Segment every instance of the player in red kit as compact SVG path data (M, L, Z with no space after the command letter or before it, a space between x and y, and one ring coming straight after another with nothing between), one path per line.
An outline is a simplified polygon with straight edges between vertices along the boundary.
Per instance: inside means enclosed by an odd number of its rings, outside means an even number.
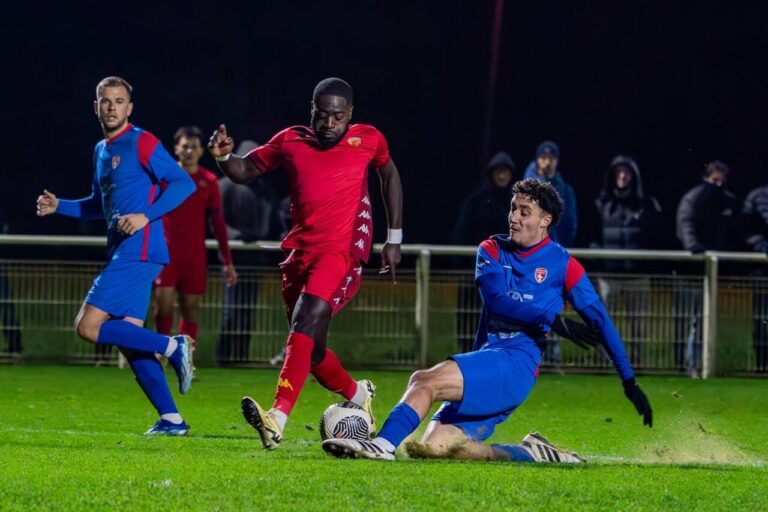
M174 324L173 309L176 291L179 295L180 319L179 331L197 340L199 302L206 289L206 273L207 253L205 247L206 221L210 217L219 247L228 286L236 284L237 274L233 265L222 211L220 191L216 175L198 164L203 152L200 129L193 126L179 128L174 137L174 150L179 164L190 176L196 184L196 189L180 206L163 217L163 223L170 254L170 263L165 266L155 282L156 309L155 320L157 331L162 334L170 333Z
M338 393L371 413L371 401L376 390L369 380L354 381L327 345L327 334L330 321L354 296L360 285L363 265L368 259L372 241L371 203L367 188L367 175L369 167L378 172L388 216L389 234L382 251L381 273L390 273L394 283L396 266L401 260L400 244L402 240L402 189L398 171L390 157L385 137L371 125L350 124L353 107L353 92L349 84L339 78L328 78L316 85L311 102L311 126L293 126L278 133L267 143L241 157L233 154L234 142L222 124L211 137L208 147L223 172L235 183L245 183L265 172L281 167L286 170L290 184L292 228L283 241L282 248L291 252L280 266L282 273L282 291L290 328L285 359L278 381L273 407L266 411L248 396L242 399L242 411L247 422L258 431L265 449L277 448L283 437L284 425L310 372L325 388Z

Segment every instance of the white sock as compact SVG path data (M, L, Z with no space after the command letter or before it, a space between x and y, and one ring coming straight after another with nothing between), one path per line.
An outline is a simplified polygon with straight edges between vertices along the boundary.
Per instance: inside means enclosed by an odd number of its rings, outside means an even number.
M269 412L272 416L277 422L281 430L284 430L288 417L285 413L277 409L272 408Z
M384 450L391 453L395 453L395 446L384 438L380 437L375 438L370 441L372 442Z
M163 355L166 357L169 357L174 353L178 346L178 344L177 340L173 337L169 337L169 341L166 350Z
M365 401L369 396L368 390L365 386L358 382L357 385L357 389L354 395L350 400L352 402L361 407L362 407Z
M184 421L183 420L182 416L178 413L166 413L168 414L163 414L159 417L163 420L165 420L175 424L180 424Z

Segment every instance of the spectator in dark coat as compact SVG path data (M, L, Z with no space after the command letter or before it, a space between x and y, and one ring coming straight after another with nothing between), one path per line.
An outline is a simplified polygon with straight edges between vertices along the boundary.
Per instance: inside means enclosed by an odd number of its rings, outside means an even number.
M747 196L742 209L742 214L744 229L744 240L747 247L752 251L764 253L768 252L768 186L761 186L751 191ZM752 302L753 332L753 343L755 354L755 369L760 372L768 372L768 321L768 291L762 286L756 286L753 290ZM764 271L762 264L759 272L761 275Z
M632 157L619 155L612 160L605 175L603 187L595 202L600 224L600 235L599 246L608 249L623 249L634 250L660 247L663 224L660 205L654 197L644 194L639 168ZM631 314L616 317L616 324L629 348L629 355L633 365L642 366L643 349L647 335L646 317L650 312L650 300L651 290L650 281L644 277L631 278L627 276L619 279L611 278L599 278L598 289L605 304L611 310L626 310ZM637 261L625 260L605 260L604 268L609 271L629 272L637 269Z
M507 233L509 229L508 219L511 197L511 189L515 167L514 162L506 152L501 151L496 154L489 163L486 177L480 187L464 200L460 208L459 214L454 229L452 239L453 243L459 245L476 245L494 234Z
M500 151L490 160L485 177L480 187L463 201L453 233L452 240L454 244L476 246L493 234L507 233L509 229L508 217L512 195L511 190L516 165L506 152ZM457 292L457 336L458 348L462 353L471 350L477 328L478 315L473 311L480 303L480 298L471 275L465 280L460 280ZM460 267L466 264L466 260L457 260L455 264Z
M727 251L738 249L740 245L739 236L739 218L740 206L735 195L726 188L730 173L729 167L721 161L716 160L707 164L702 182L687 192L680 201L677 211L677 236L684 249L697 253L709 250Z
M742 208L742 215L744 226L744 241L748 249L757 252L768 252L768 185L756 188L749 193Z
M551 183L563 200L565 209L561 218L557 225L549 231L549 235L552 240L565 247L573 247L576 238L577 228L577 208L575 192L570 185L566 183L558 169L560 154L559 146L551 141L544 141L538 147L535 154L535 159L529 163L524 174L524 178L534 178Z
M641 176L637 164L631 157L620 155L613 159L605 175L603 188L595 202L601 225L599 246L608 249L644 249L659 248L662 244L662 211L659 203L654 197L644 194Z

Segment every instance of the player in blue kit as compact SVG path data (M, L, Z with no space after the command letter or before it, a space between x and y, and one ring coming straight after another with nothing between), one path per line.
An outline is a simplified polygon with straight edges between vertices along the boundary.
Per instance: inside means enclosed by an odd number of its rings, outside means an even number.
M430 423L421 442L408 444L410 454L419 456L471 459L577 463L585 461L575 454L559 449L537 434L528 434L520 445L484 445L497 425L505 420L529 396L538 375L543 347L538 343L550 330L572 337L580 324L566 322L558 315L567 299L589 327L599 332L599 341L610 356L622 380L625 393L643 419L645 425L652 426L652 411L646 395L638 386L618 333L582 267L564 248L549 239L548 232L557 222L563 210L562 200L550 184L531 179L515 183L509 216L510 236L495 235L482 243L477 252L476 279L483 305L473 352L455 355L430 369L415 372L401 401L390 414L377 437L370 441L331 439L323 443L324 450L337 457L393 460L396 447L416 429L435 401L445 401ZM585 333L577 333L576 338L583 338Z
M37 200L37 216L43 216L55 213L81 219L105 218L107 225L107 264L94 281L75 320L75 328L79 336L90 343L116 345L128 360L140 386L161 417L146 435L185 435L189 427L178 412L156 354L166 355L177 374L181 394L187 393L192 381L191 338L184 336L164 336L143 328L153 282L169 259L161 217L181 204L195 189L194 183L165 150L156 137L127 122L133 107L131 100L132 87L121 77L107 77L97 85L94 109L104 133L104 139L96 144L93 157L94 169L91 196L77 200L62 200L46 190ZM161 194L159 185L161 180L169 185Z

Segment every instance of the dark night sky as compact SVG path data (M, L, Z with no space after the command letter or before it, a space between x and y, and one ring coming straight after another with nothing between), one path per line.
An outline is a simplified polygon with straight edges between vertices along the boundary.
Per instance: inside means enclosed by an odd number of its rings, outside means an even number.
M89 190L92 148L101 135L91 107L94 86L103 75L119 74L135 85L133 122L161 137L169 148L173 131L182 124L199 124L206 133L223 120L237 139L250 138L263 141L286 125L307 122L312 87L324 76L342 76L356 88L356 120L376 125L387 137L405 184L407 242L447 243L460 200L479 183L482 173L483 118L490 54L492 1L458 2L242 2L241 6L224 4L120 3L108 8L97 2L63 3L56 7L27 2L4 13L2 30L4 187L0 193L0 205L17 233L77 233L77 224L67 219L35 219L33 202L43 186L63 197L80 197ZM491 148L508 150L522 169L539 141L550 137L562 146L561 170L577 192L582 223L586 225L608 161L619 152L636 157L648 192L659 198L671 222L678 198L695 183L707 160L720 158L733 166L735 191L743 196L750 188L767 181L768 18L749 2L507 2L505 8ZM583 231L579 241L585 245L589 236Z

